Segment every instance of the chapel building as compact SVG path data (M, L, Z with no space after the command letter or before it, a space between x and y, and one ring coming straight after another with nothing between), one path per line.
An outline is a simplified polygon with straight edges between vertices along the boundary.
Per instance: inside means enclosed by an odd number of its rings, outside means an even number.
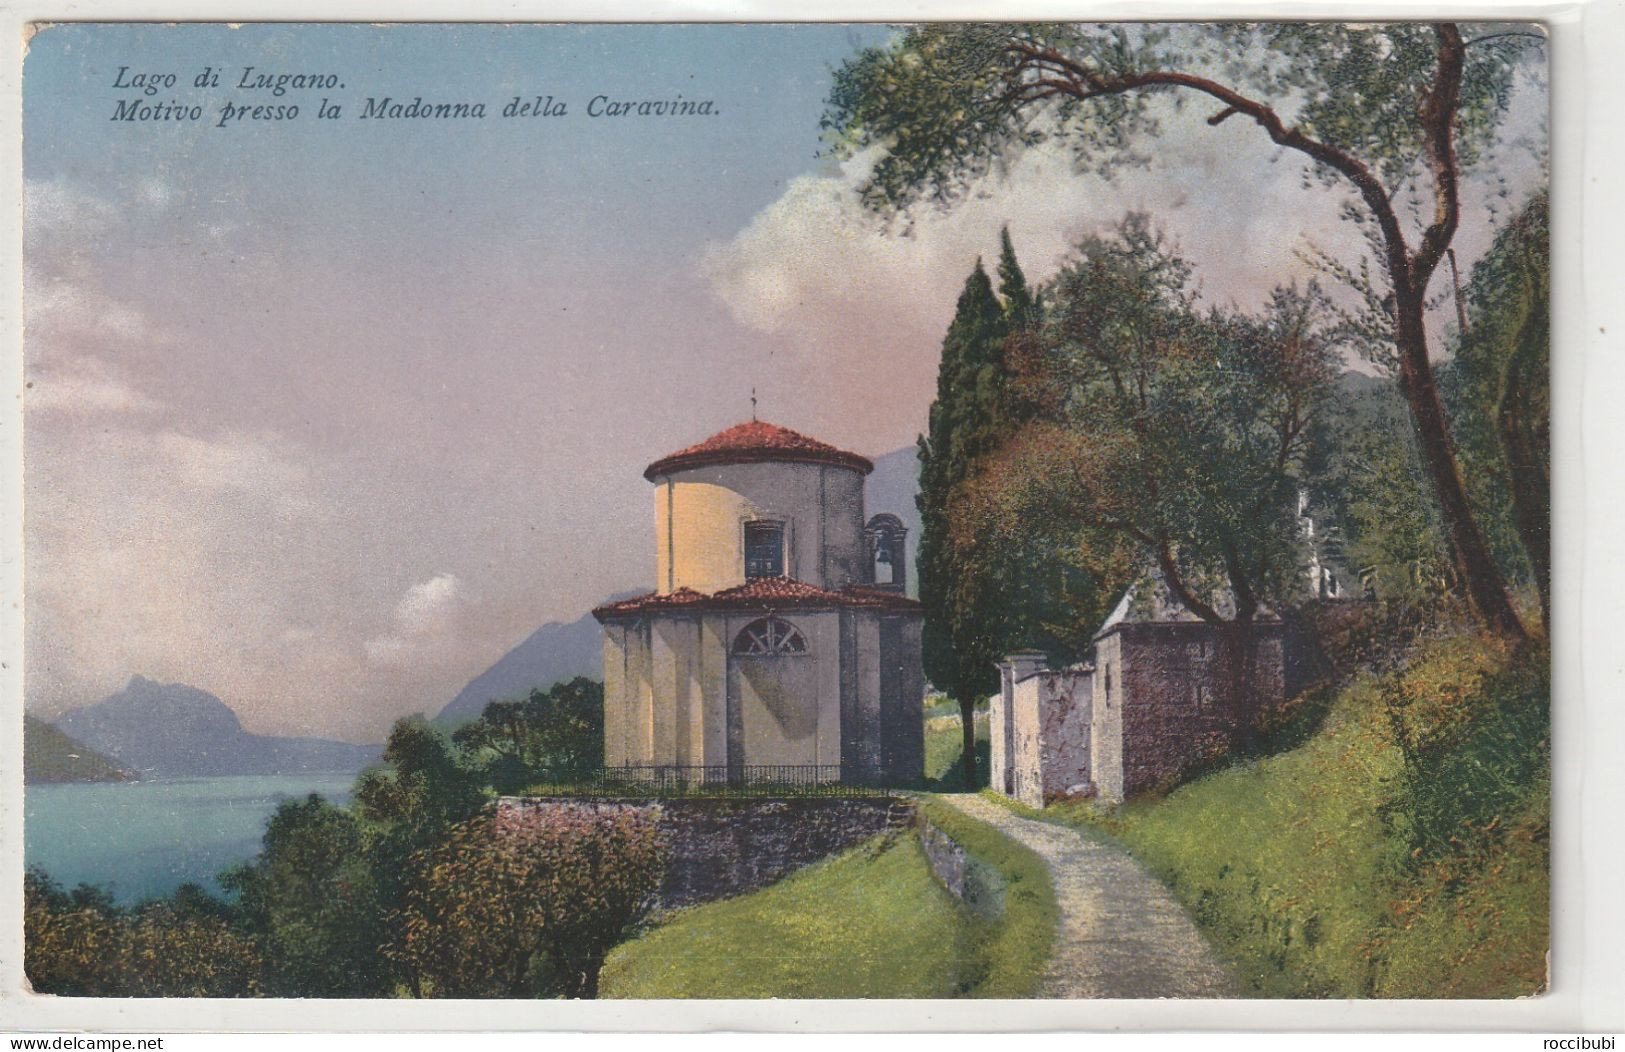
M869 460L779 426L752 419L652 463L643 474L655 487L656 590L593 611L604 627L605 763L611 777L668 782L910 784L923 772L921 606L905 595L905 529L894 514L865 517L865 479L874 467Z

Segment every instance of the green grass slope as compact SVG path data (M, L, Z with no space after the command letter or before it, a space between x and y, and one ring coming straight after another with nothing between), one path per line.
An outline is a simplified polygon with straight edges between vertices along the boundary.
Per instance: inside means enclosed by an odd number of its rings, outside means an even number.
M882 838L807 868L762 891L681 911L665 924L614 950L602 974L600 996L616 998L935 998L956 996L971 980L961 962L975 959L975 947L983 936L982 924L935 881L915 835Z
M1512 654L1465 635L1429 642L1398 673L1361 675L1344 688L1308 696L1275 735L1279 752L1202 777L1163 798L1138 801L1112 812L1085 804L1054 805L1041 814L1047 819L1095 825L1114 835L1171 887L1257 995L1283 997L1497 998L1532 994L1544 988L1548 939L1549 669L1545 654Z
M120 781L132 780L134 776L121 768L113 761L74 740L54 726L34 717L24 715L24 783Z
M988 710L984 707L977 710L975 721L977 744L978 786L966 786L962 764L963 734L958 705L940 696L934 696L924 714L924 788L937 792L958 792L971 791L986 785L990 761Z

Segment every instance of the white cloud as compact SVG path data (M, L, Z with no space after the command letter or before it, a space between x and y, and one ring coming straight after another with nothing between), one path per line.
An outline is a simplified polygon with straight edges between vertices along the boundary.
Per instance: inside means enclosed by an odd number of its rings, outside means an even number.
M99 233L117 222L119 212L113 203L61 180L25 180L23 204L25 243L30 248L71 230L78 237Z
M1314 225L1318 204L1335 234L1336 217L1319 190L1298 201L1301 166L1292 157L1272 166L1272 152L1234 133L1205 129L1165 140L1178 145L1151 171L1132 170L1112 181L1076 172L1069 147L1057 141L1023 152L1002 175L991 177L980 191L946 210L921 207L906 235L863 208L858 193L873 161L873 153L853 157L835 174L800 176L730 242L710 248L701 263L715 293L741 323L768 334L805 331L835 318L903 317L927 328L939 339L961 284L978 256L992 269L1001 227L1007 225L1030 280L1046 278L1082 236L1105 229L1131 210L1149 210L1205 268L1209 283L1228 293L1246 291L1263 274L1300 272L1304 268L1293 252L1303 241L1280 221L1283 214L1305 216ZM1215 170L1238 159L1245 169L1238 175ZM1186 114L1170 114L1164 122L1180 121Z
M405 632L420 633L431 631L441 626L444 620L460 604L462 597L462 584L454 574L442 573L428 580L412 586L397 606L395 613L396 622Z
M91 247L115 237L129 210L63 181L27 181L24 198L25 263L23 312L25 373L30 388L24 404L29 411L74 414L152 412L161 404L137 388L117 363L147 350L169 344L170 329L146 310L108 292L91 261ZM140 200L151 203L160 192L155 182L140 191Z
M85 276L72 261L43 261L38 256L30 257L24 273L24 317L25 351L30 359L87 346L110 354L135 341L160 342L166 338L166 328L141 310L104 292Z
M369 661L375 664L401 664L432 647L437 654L439 649L433 645L455 629L456 619L464 604L463 587L458 577L450 573L442 573L410 587L394 608L392 632L365 642L364 649Z
M1049 278L1081 238L1113 227L1129 211L1149 211L1197 266L1208 298L1256 306L1276 283L1307 273L1298 255L1306 231L1334 250L1360 240L1337 219L1337 196L1301 187L1302 166L1292 156L1273 164L1276 152L1261 135L1248 136L1238 122L1213 130L1203 123L1204 114L1189 110L1164 114L1165 156L1149 169L1129 169L1111 180L1077 172L1069 145L1055 141L1025 151L952 208L917 207L906 230L865 210L858 194L874 155L854 157L833 173L800 177L732 239L708 248L700 264L714 294L738 322L764 335L767 353L778 352L787 391L836 376L853 378L843 410L847 417L896 421L885 442L902 445L918 429L935 390L938 350L962 285L979 256L991 273L997 261L1000 228L1006 225L1030 283ZM898 406L920 407L921 418L898 419Z
M286 441L270 433L254 434L231 432L205 437L176 430L164 430L151 437L158 452L176 480L196 489L213 492L232 492L259 497L283 506L298 506L302 501L302 489L308 477L308 467Z
M162 408L161 404L132 385L122 373L109 363L93 355L81 355L57 364L31 370L25 397L25 408L30 413L90 414L97 413L150 413Z

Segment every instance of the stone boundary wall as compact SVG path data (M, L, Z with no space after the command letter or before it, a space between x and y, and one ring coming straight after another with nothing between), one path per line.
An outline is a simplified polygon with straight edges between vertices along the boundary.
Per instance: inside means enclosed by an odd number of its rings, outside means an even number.
M698 904L758 890L803 867L889 831L906 827L915 820L916 806L905 797L721 798L695 797L645 801L559 797L500 797L497 812L521 813L551 809L586 808L609 811L636 810L656 813L669 842L669 861L659 903L668 908Z

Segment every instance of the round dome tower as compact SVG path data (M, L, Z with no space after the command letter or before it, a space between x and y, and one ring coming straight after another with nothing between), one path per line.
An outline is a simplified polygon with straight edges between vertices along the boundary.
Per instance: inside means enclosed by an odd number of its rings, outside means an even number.
M868 580L864 512L864 478L874 469L870 460L779 426L753 419L651 463L643 475L656 485L657 590L665 594L684 588L710 594L758 579L784 576L832 591Z

